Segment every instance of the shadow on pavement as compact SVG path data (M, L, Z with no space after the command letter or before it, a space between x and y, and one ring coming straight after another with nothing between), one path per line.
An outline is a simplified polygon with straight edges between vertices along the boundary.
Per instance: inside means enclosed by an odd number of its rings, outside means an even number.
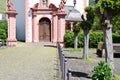
M57 48L57 46L51 45L44 45L44 47L50 47Z
M89 77L87 73L80 72L70 71L72 72L72 76L75 77L80 77L78 78L82 77L90 79L92 77Z
M120 58L120 53L114 53L114 58Z

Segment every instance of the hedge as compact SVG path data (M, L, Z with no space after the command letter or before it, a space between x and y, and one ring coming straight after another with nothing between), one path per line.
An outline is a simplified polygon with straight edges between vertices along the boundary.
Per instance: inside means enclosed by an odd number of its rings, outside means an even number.
M98 42L102 42L101 41L103 42L103 36L104 36L102 31L93 31L95 32L91 31L89 34L89 47L92 48L97 48L97 47ZM65 35L64 38L65 47L72 47L73 49L74 45L74 33L71 31L67 30ZM79 32L78 37L78 47L81 47L82 48L84 44L84 37L83 32ZM120 34L116 33L113 33L113 43L120 43Z
M65 46L68 47L73 47L74 43L74 33L71 31L67 30L64 37Z
M96 48L99 41L100 43L102 41L103 43L103 32L99 32L101 31L97 32L90 32L89 41L89 47L92 48Z

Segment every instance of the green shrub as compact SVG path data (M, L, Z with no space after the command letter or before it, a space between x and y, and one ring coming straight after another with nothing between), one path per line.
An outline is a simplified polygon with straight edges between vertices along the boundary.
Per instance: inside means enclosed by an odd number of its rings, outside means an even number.
M116 30L116 32L115 33L119 35L120 35L120 30Z
M92 72L94 73L92 77L92 80L111 80L111 77L112 75L110 66L105 62L104 61L100 61L100 63L98 63L98 66L95 66Z
M0 39L1 39L5 40L3 41L6 42L7 36L7 21L5 20L0 20Z
M120 34L116 33L113 33L112 35L113 39L113 43L120 43Z
M64 39L65 47L69 47L73 48L74 46L74 32L70 31L71 30L67 30L65 34ZM83 47L83 43L84 39L83 37L83 33L79 32L78 37L78 45L79 49L81 47Z
M65 34L64 39L65 47L74 47L74 33L72 32L73 31L67 30Z
M103 32L99 31L97 32L90 32L89 39L89 47L92 48L96 48L99 41L100 43L102 41L103 43Z
M89 34L89 47L92 48L97 48L98 42L103 42L104 40L103 41L104 37L103 32L101 31L91 31ZM64 38L65 46L68 47L72 47L73 49L74 45L74 33L71 31L67 30L65 35ZM84 37L83 32L79 32L78 37L78 47L80 48L81 47L82 48L84 44ZM113 43L120 43L120 34L118 33L113 33L112 38L113 36Z
M83 47L84 43L84 36L82 32L79 32L78 37L78 47L81 48Z

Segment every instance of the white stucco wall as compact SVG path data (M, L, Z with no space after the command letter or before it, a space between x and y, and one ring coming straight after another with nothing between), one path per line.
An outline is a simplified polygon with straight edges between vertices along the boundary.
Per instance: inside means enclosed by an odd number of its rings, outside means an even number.
M18 14L16 17L16 36L18 40L25 40L25 0L12 0L13 4L15 9Z

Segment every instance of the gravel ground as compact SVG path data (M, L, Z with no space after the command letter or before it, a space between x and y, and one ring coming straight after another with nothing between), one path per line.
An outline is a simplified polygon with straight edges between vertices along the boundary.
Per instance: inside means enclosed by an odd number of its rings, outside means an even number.
M0 80L56 80L55 77L56 75L55 64L57 64L56 59L57 61L57 49L52 47L44 47L43 45L37 44L31 44L17 43L19 44L15 47L4 47L0 48Z
M96 54L96 49L90 49L89 52L89 56L92 57L91 60L86 61L81 59L82 55L82 51L79 53L72 53L68 51L65 51L65 49L64 49L64 53L67 59L67 64L68 68L70 68L72 72L72 80L91 80L91 77L93 73L92 72L92 68L93 70L94 66L98 65L98 62L102 61L100 60L105 60L105 58L101 58L96 55L95 52ZM114 61L115 68L114 73L118 75L120 75L120 66L119 68L120 64L120 55L116 54L118 55L115 54Z

